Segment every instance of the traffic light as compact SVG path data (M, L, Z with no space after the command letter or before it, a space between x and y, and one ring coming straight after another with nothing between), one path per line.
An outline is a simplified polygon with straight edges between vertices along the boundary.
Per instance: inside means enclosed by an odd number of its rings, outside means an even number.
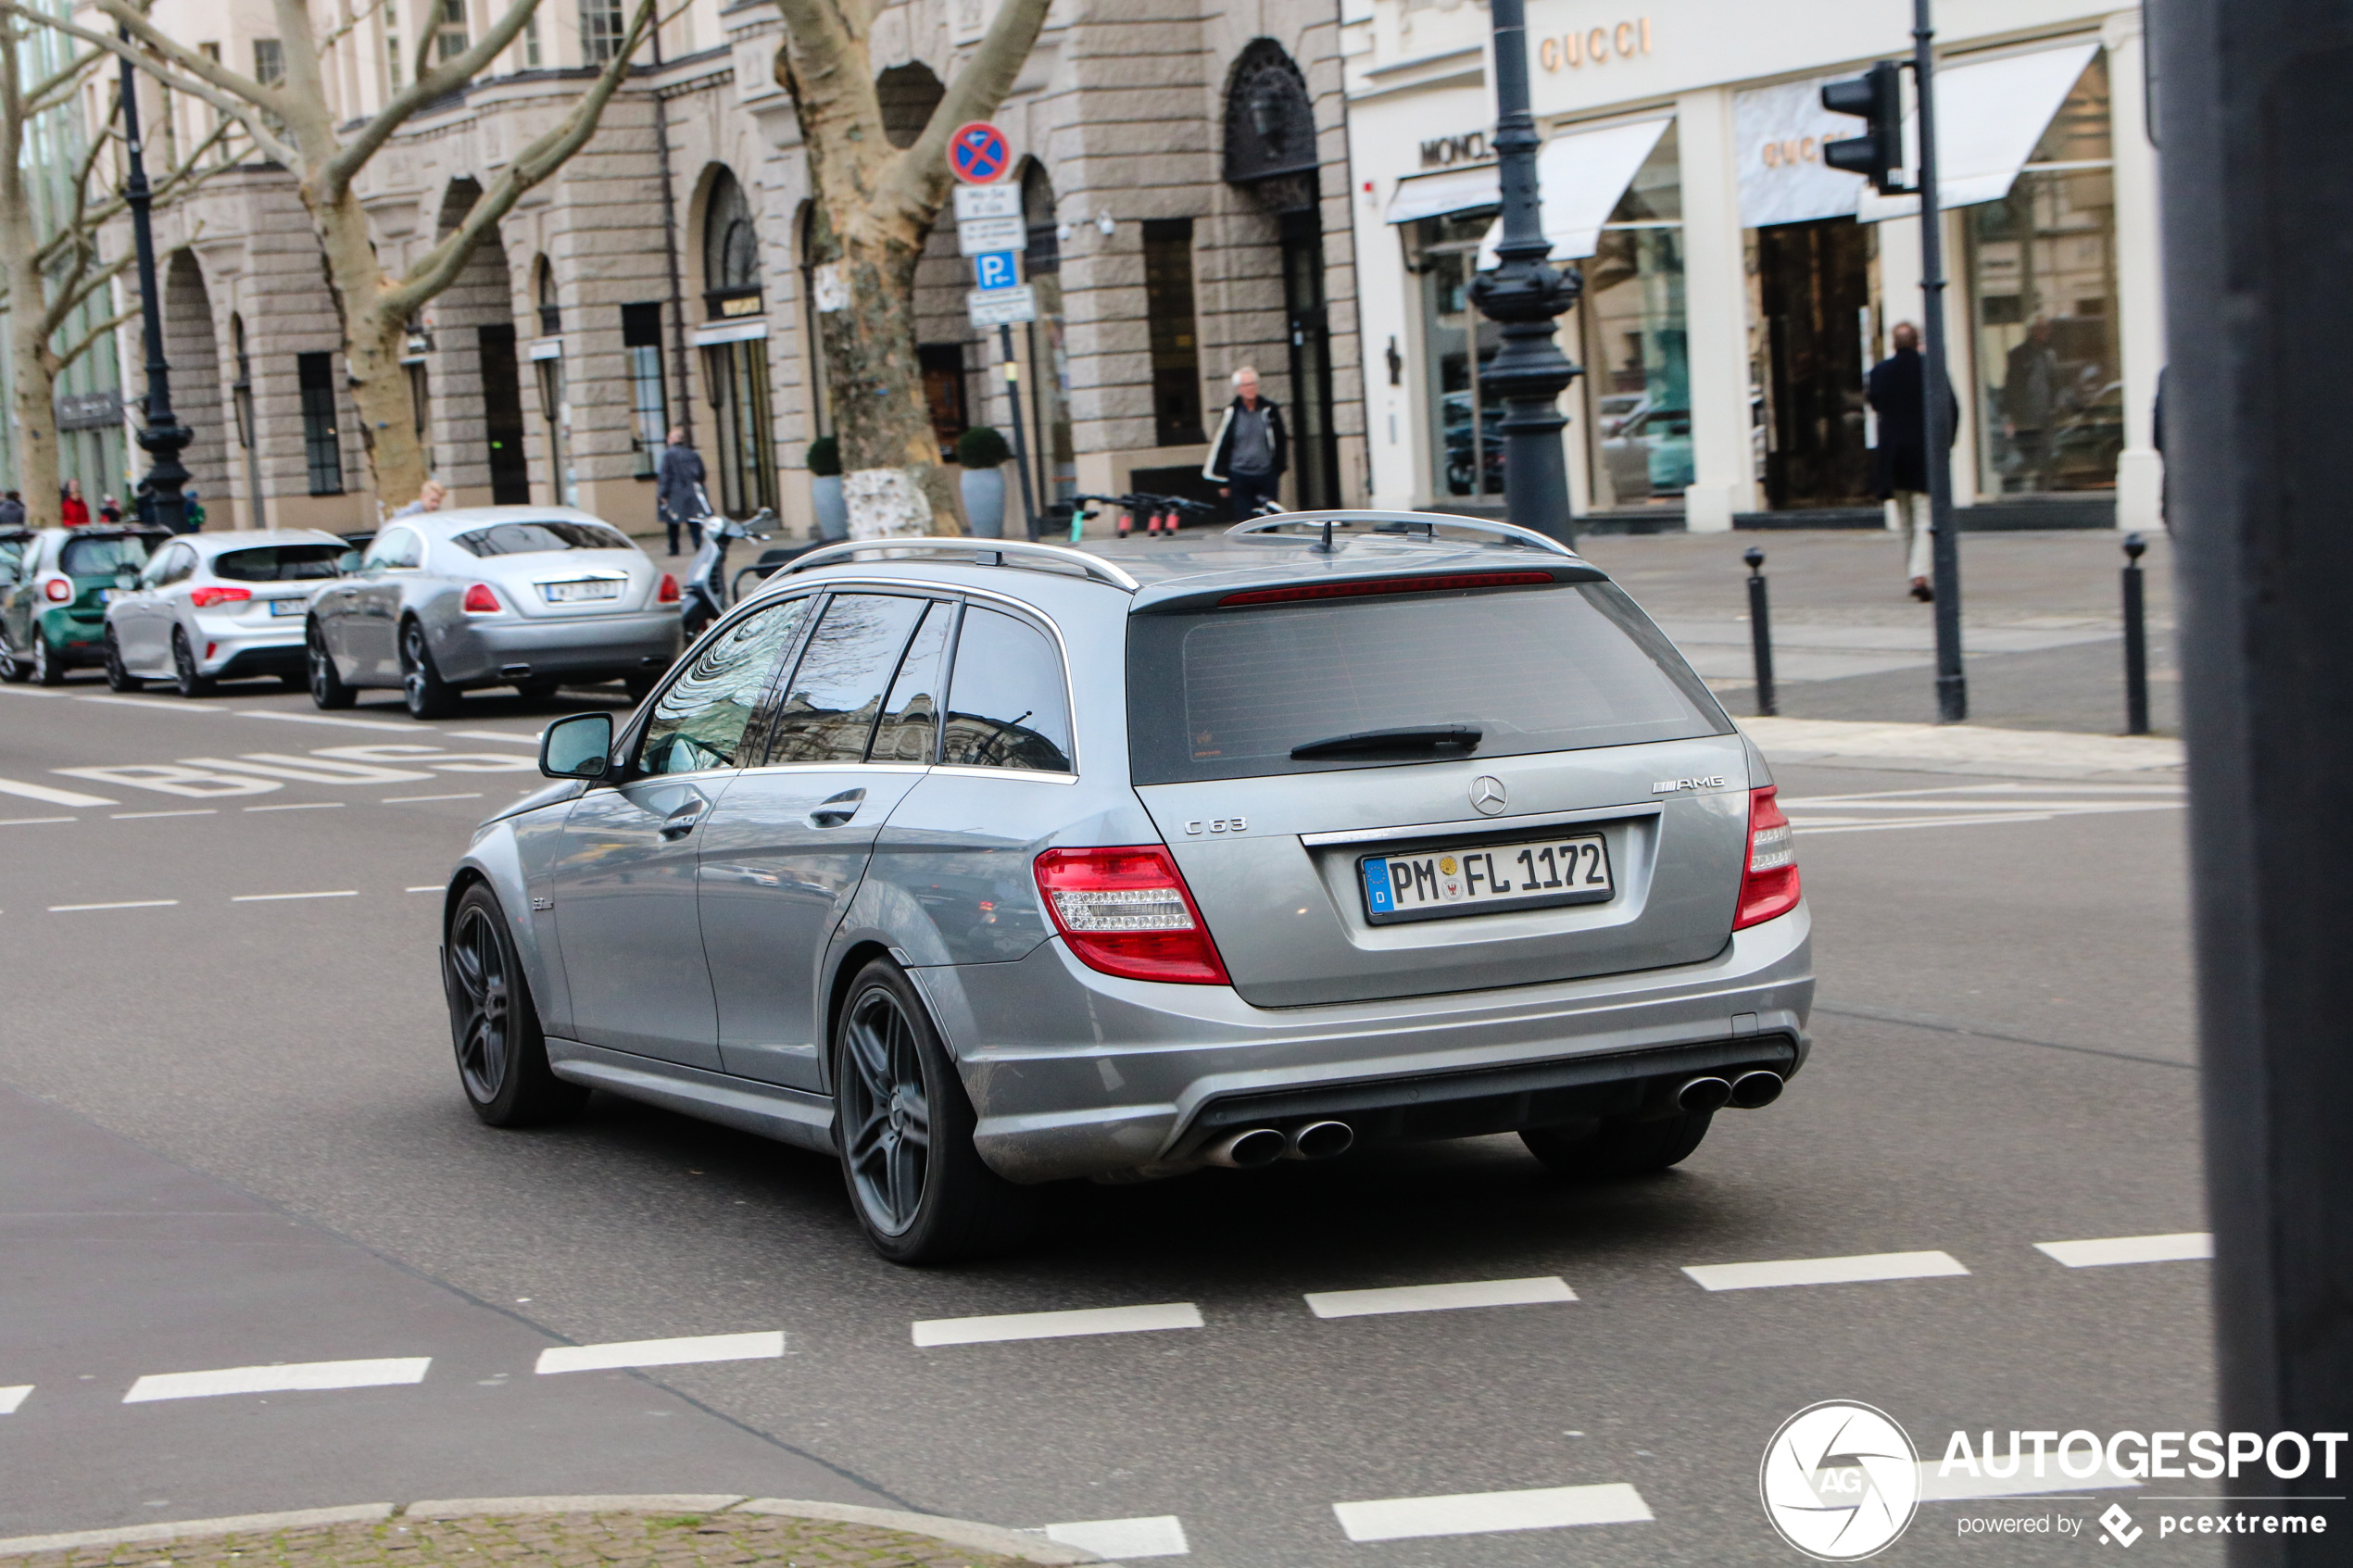
M1901 65L1893 61L1881 61L1861 77L1830 83L1819 90L1822 107L1831 112L1863 118L1868 128L1862 135L1822 143L1823 162L1833 168L1865 176L1881 194L1894 194L1910 189L1895 181L1893 170L1903 163Z

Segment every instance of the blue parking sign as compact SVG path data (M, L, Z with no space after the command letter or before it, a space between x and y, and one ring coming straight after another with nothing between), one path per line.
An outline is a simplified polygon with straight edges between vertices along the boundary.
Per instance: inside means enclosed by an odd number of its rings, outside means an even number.
M972 257L975 284L977 290L988 291L1009 289L1019 284L1019 273L1016 251L1003 251L980 254Z

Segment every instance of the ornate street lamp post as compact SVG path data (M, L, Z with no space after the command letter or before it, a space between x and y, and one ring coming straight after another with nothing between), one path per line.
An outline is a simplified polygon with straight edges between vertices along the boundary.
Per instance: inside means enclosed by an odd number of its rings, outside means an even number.
M1469 291L1479 311L1501 325L1502 346L1477 380L1504 397L1504 477L1507 520L1572 544L1574 535L1561 435L1567 421L1554 406L1579 370L1556 345L1554 320L1575 304L1582 287L1579 272L1549 264L1550 245L1542 233L1536 159L1540 144L1530 110L1523 0L1491 0L1498 122L1494 144L1499 164L1503 228L1497 268L1476 274Z
M150 218L151 194L143 161L135 67L126 56L121 62L121 95L128 158L126 199L133 223L142 307L145 378L145 414L137 439L153 459L146 479L158 524L177 533L185 528L185 503L182 489L191 476L179 458L195 433L179 423L170 404L169 368L163 353L162 323ZM127 44L131 36L126 29L120 34Z

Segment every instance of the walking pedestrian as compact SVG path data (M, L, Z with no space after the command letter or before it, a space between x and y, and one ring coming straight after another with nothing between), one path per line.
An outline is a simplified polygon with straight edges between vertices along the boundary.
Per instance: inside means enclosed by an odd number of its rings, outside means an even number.
M1876 416L1877 444L1873 449L1874 490L1880 498L1893 503L1899 526L1906 536L1906 563L1911 596L1925 603L1933 600L1931 514L1929 501L1924 359L1919 351L1919 330L1909 321L1897 323L1891 334L1894 351L1868 373L1868 400ZM1948 381L1943 391L1946 413L1945 445L1949 453L1957 428L1958 402Z
M688 533L693 547L698 549L701 543L701 490L707 475L700 457L687 443L687 433L683 425L671 428L657 468L657 507L667 532L669 556L678 556L682 523Z
M9 488L0 499L0 528L19 528L24 525L27 514L19 491Z
M1233 517L1239 521L1255 515L1261 504L1275 497L1288 463L1288 438L1278 406L1260 395L1260 378L1254 368L1246 365L1233 371L1231 381L1237 394L1224 413L1202 476L1220 486L1219 494L1228 498Z
M121 520L122 512L115 495L110 493L103 493L98 516L100 521L108 524L119 523Z
M91 520L88 507L82 495L78 481L69 479L61 485L60 516L63 526L71 527L87 525Z
M190 483L183 486L182 494L183 507L182 533L198 533L204 528L207 515L195 484Z

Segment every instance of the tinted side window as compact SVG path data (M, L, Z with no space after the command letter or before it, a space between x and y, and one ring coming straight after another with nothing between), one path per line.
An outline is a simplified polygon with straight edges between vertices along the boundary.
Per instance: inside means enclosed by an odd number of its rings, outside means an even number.
M876 727L867 759L877 762L930 763L938 721L947 647L956 611L953 603L933 603L905 652Z
M789 684L774 724L767 759L771 765L809 762L862 762L901 655L927 603L922 598L870 594L840 594L831 598Z
M749 615L699 646L689 667L660 696L640 743L638 771L649 774L677 773L743 765L740 752L746 731L789 650L811 600L806 596L777 603Z
M958 645L941 758L943 764L1074 772L1066 684L1062 659L1052 640L1028 621L975 605L966 610Z

